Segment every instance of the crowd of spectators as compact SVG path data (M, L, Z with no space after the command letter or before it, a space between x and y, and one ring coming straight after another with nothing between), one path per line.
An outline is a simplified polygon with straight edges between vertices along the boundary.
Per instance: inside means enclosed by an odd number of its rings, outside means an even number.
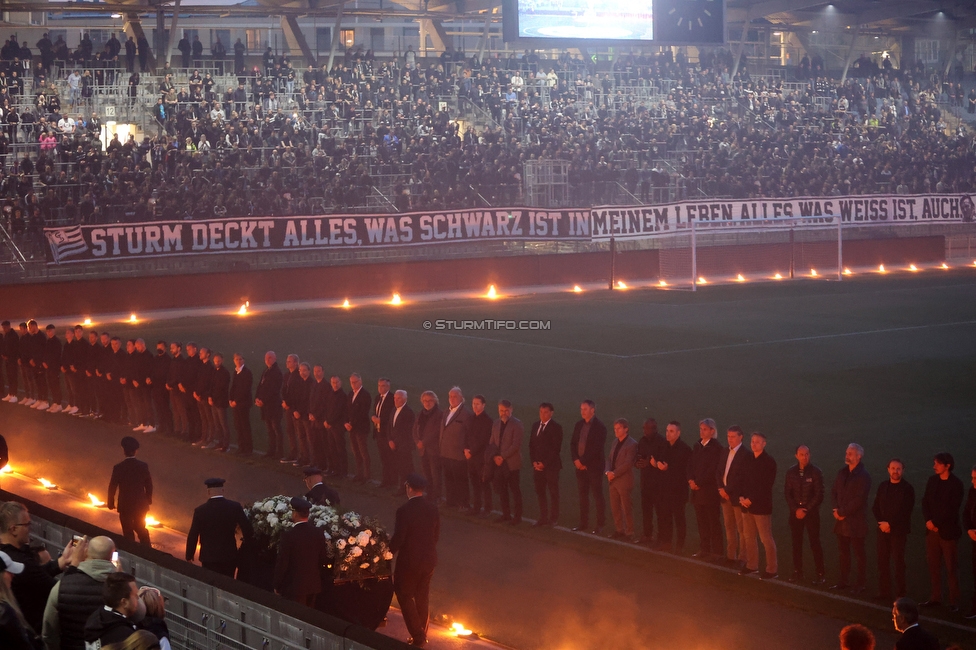
M974 143L967 129L947 130L943 110L964 104L963 86L917 67L905 69L858 60L844 83L829 79L817 65L798 69L799 85L752 77L743 64L732 79L733 61L728 50L703 51L697 64L667 53L619 56L607 72L567 53L551 60L535 53L478 59L454 53L421 61L412 50L386 61L360 50L346 52L330 71L324 66L295 70L288 58L268 50L261 65L236 78L193 70L187 76L165 67L153 78L132 70L124 91L134 111L148 112L149 133L142 139L102 141L102 118L90 110L90 93L107 82L88 71L71 70L63 84L46 78L43 65L24 82L15 59L3 61L10 75L0 70L0 118L7 127L0 137L2 221L16 237L37 240L42 225L253 215L286 215L346 211L426 210L510 204L525 200L524 163L544 159L567 161L572 203L582 207L612 200L651 202L709 196L735 198L972 191L976 185ZM480 132L455 120L458 105L488 124Z

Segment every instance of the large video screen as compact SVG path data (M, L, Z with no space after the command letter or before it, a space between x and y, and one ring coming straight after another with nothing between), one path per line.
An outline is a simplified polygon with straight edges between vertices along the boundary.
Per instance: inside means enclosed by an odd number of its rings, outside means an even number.
M664 44L716 44L724 42L724 0L512 0L505 5L506 21L506 36L539 41L589 42L594 41L623 41Z

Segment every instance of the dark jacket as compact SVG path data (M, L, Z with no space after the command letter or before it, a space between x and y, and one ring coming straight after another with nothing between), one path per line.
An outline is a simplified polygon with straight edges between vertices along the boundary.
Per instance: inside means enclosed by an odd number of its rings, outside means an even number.
M724 488L729 497L730 502L735 506L739 506L739 497L744 496L747 474L747 469L754 457L744 438L734 455L726 477L726 467L731 450L730 448L724 448L719 456L719 460L716 470L716 481L719 488Z
M673 507L679 507L683 509L688 500L689 486L687 477L693 453L692 449L680 438L672 445L664 438L664 445L656 452L655 461L667 463L667 469L663 471L655 469L658 475L656 484L659 489L659 496Z
M133 457L129 457L114 466L108 490L108 509L114 509L116 503L115 494L118 489L118 509L120 513L134 513L147 512L152 502L153 486L148 464Z
M440 443L439 444L440 426L440 421L443 416L439 406L435 405L430 411L422 410L417 416L415 420L413 435L414 443L422 442L424 447L419 452L420 456L439 457Z
M151 361L150 373L149 375L152 381L152 388L155 390L165 390L165 386L168 381L172 359L167 353L162 354L156 354Z
M328 379L318 381L313 378L310 382L308 413L315 417L316 423L321 426L326 419L326 415L329 401L333 392L331 385Z
M789 511L790 517L795 518L797 509L804 508L810 511L818 511L824 499L824 485L822 471L813 464L809 464L801 471L798 464L788 468L785 478L784 492Z
M63 348L61 340L56 336L49 338L45 338L42 356L43 363L47 364L47 369L52 370L60 370Z
M337 509L340 505L340 495L335 489L323 483L318 483L311 488L305 495L306 500L315 505L331 505Z
M691 458L688 465L687 480L695 482L699 489L691 491L691 500L693 504L700 505L714 504L720 501L716 476L719 461L724 449L716 439L710 439L705 446L700 439L693 446Z
M263 419L269 419L280 418L282 413L281 394L283 379L282 373L276 361L271 367L266 367L262 374L254 396L256 400L261 400L263 404L261 408L261 415Z
M392 414L394 410L394 391L391 389L385 396L377 395L374 401L371 415L379 417L380 423L378 427L374 425L374 435L378 443L386 447L390 436L390 429L392 422Z
M835 522L834 532L839 535L847 537L860 538L867 537L867 503L871 486L871 479L863 463L859 463L852 472L846 464L837 474L832 489L832 509L836 509L844 519Z
M71 566L66 568L59 582L52 591L51 598L55 598L56 610L52 612L50 629L46 615L43 633L45 642L50 646L56 641L61 650L85 650L84 629L91 614L104 606L103 590L107 574L115 571L115 567L108 560L85 560L78 568Z
M229 396L230 372L223 364L220 368L213 368L210 385L208 392L215 408L228 408Z
M530 459L531 463L542 462L545 471L560 470L562 466L561 459L561 449L563 437L563 430L560 424L551 418L540 436L539 431L541 421L536 421L531 428L529 444Z
M252 527L240 503L219 496L211 498L194 510L192 521L186 542L185 557L186 561L192 561L195 555L198 539L200 544L200 563L227 563L236 562L238 558L238 549L236 541L236 529L240 528L244 540L249 540L253 535Z
M299 374L289 382L289 394L287 403L290 411L285 416L289 418L294 418L294 413L297 412L300 420L308 420L309 407L311 392L311 388L314 381L311 377L307 378L303 378Z
M274 589L284 597L292 598L317 594L322 590L321 576L323 567L328 563L328 552L324 535L309 522L302 522L285 531L282 535L273 580Z
M12 591L26 620L33 630L42 630L43 615L49 594L55 583L55 578L61 571L55 558L42 565L37 560L34 554L27 545L18 548L8 544L2 544L0 550L8 554L13 561L24 564L24 569L19 575L13 575Z
M246 365L237 373L236 367L231 375L231 383L228 395L228 400L235 402L238 408L243 407L250 407L252 402L253 374Z
M484 455L491 436L491 432L493 424L493 420L485 411L480 415L475 415L471 418L470 423L465 433L464 448L471 452L470 464L477 467L482 467L485 461Z
M363 386L353 400L354 391L350 390L348 396L348 404L346 412L347 423L351 425L350 433L356 433L362 435L368 434L370 427L370 417L372 412L370 408L372 403L370 393Z
M348 401L348 397L344 391L340 390L332 390L331 386L327 394L326 409L323 422L327 424L331 430L334 428L345 434L344 425L347 420L346 414L349 405Z
M585 447L582 454L579 453L579 442L585 421L581 419L575 424L570 444L571 459L575 463L576 459L590 471L603 473L605 465L605 447L608 433L606 427L595 415L590 422L590 428Z
M30 631L25 628L11 606L5 603L0 603L0 648L7 650L40 650L45 647Z
M748 465L748 471L745 477L744 484L743 496L751 501L751 505L745 509L749 514L760 516L771 515L773 506L773 485L775 481L777 466L771 455L764 451L757 457L750 451L752 458Z
M410 498L407 503L399 507L396 513L394 533L390 542L390 550L397 554L394 576L394 580L401 580L405 577L422 575L433 571L437 564L437 554L436 547L439 537L439 514L436 506L426 499L421 497Z
M659 457L667 443L666 439L658 433L656 431L652 436L642 435L638 440L638 448L635 466L640 470L642 486L647 485L655 485L662 479L662 472L650 464L650 459L660 460ZM689 447L689 455L692 449ZM687 473L687 466L685 470Z
M919 626L915 625L904 632L895 645L895 650L940 650L941 646L937 638L930 633Z
M966 503L963 510L962 527L964 531L976 530L976 487L970 487ZM976 546L976 541L972 543Z
M114 610L107 610L104 606L92 613L85 626L84 634L85 642L91 644L100 641L102 647L112 643L118 643L126 640L131 634L137 630L137 626L121 614Z
M910 532L911 517L915 502L915 495L913 486L903 479L895 485L889 480L883 481L878 488L872 509L875 519L879 522L888 522L891 534L900 535L906 535Z
M408 454L414 447L412 435L415 421L415 416L413 411L408 405L404 405L396 419L395 425L393 419L396 409L391 413L390 418L392 426L390 433L390 440L394 442L398 451L406 451Z
M947 540L959 539L963 533L960 523L960 509L963 501L964 487L962 481L951 472L945 480L934 474L928 480L922 502L923 517L926 522L931 520L938 529L938 533L941 538Z
M198 364L197 374L192 390L194 394L194 398L205 404L210 396L210 392L215 368L209 361L205 363L201 361Z

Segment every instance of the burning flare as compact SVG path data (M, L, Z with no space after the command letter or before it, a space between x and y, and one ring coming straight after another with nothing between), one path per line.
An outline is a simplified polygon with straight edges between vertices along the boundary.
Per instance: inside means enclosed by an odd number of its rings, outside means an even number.
M740 282L744 282L745 280L744 276L742 274L738 274L736 278L736 281Z
M472 630L466 628L463 624L455 622L451 626L451 632L456 636L461 637L472 636Z
M161 522L156 519L151 515L147 514L145 518L145 523L147 527L157 528L162 526Z
M91 326L92 324L92 319L90 318L85 318L83 322L84 325L87 326Z
M909 267L909 270L913 272L917 272L919 270L917 266L915 264L911 264Z
M879 265L879 273L886 273L886 270L883 264Z
M241 316L244 316L248 314L249 302L250 301L245 301L241 306L238 311L237 314Z
M131 313L129 319L128 323L133 323L133 324L138 322L137 317L135 313Z
M621 280L620 279L617 283L617 287L620 289L627 289L628 287L626 283L625 283Z
M817 277L818 275L816 269L811 269L810 273L811 277Z
M582 293L583 291L583 289L578 285L574 285L573 290L573 292L578 293Z
M38 478L38 482L42 484L46 489L51 490L57 489L58 486L54 483L50 481L45 478Z
M87 495L90 501L92 506L97 508L105 506L106 504L93 494L89 492Z
M486 298L491 299L496 299L498 296L495 285L491 284L485 296Z
M351 307L351 304L349 300L347 299L345 299L342 305L343 308L348 309Z
M392 298L390 302L391 305L401 305L402 301L401 297L399 293L395 292L394 294L393 292Z
M774 279L777 280L781 280L783 276L779 273L777 273L774 275Z
M848 276L852 275L852 271L848 268L845 268L843 272L843 275L847 275Z
M659 281L659 286L663 287L667 287L668 285L668 283L664 280L663 279Z
M701 275L698 279L698 284L703 285L707 284L707 280L703 277Z

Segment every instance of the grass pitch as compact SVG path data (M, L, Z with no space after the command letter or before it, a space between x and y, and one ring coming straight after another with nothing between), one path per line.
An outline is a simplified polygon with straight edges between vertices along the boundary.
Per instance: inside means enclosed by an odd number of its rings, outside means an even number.
M969 270L858 277L841 282L810 281L701 287L697 293L653 290L608 291L415 303L405 294L405 305L254 314L250 316L189 319L120 326L125 335L168 340L193 340L226 354L241 351L258 377L265 350L297 354L346 379L351 371L359 371L373 394L378 376L390 376L394 387L409 390L411 405L418 411L420 391L433 389L445 404L449 387L461 385L467 398L481 392L492 406L500 398L510 399L526 427L537 418L537 403L550 400L565 431L564 467L570 468L568 441L581 399L594 399L600 419L629 418L635 438L645 418L681 421L686 442L696 441L698 419L714 417L722 434L732 424L764 432L779 467L774 518L782 576L790 571L789 536L782 484L796 444L808 444L829 485L850 441L863 444L874 487L887 476L883 467L892 456L902 458L919 503L935 452L947 450L955 454L958 475L969 485L969 469L976 461L976 276ZM550 329L536 331L424 329L424 321L451 320L548 320ZM927 596L920 503L916 509L909 549L910 593L922 600ZM574 473L562 470L562 525L576 525L578 513ZM829 577L836 577L836 552L829 522L829 496L822 513ZM537 515L529 470L522 470L522 485L527 518ZM970 594L969 540L960 543L965 600ZM874 585L874 534L869 537L869 584ZM689 547L698 545L693 514L689 505ZM263 428L255 416L256 445L262 446Z

